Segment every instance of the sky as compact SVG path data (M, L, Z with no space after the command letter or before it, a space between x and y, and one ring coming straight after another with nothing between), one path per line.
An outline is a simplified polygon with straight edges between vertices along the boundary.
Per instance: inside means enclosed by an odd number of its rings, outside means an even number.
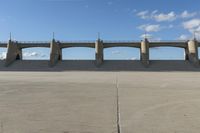
M130 40L139 41L143 39L145 34L151 40L159 41L162 40L186 40L194 38L194 32L196 38L200 39L200 1L196 0L126 0L0 0L0 41L8 41L10 31L12 34L12 39L20 41L51 41L53 31L55 35L56 40L66 41L87 40L94 41L97 39L99 31L101 39L106 40ZM117 48L109 48L104 50L104 59L114 59L138 60L140 57L139 49L135 48L128 48L121 47ZM184 50L180 48L170 48L167 47L163 48L154 48L150 49L150 59L184 59ZM67 48L63 50L63 59L95 59L95 50L91 48ZM31 48L23 50L23 59L49 59L49 54L50 50L47 48ZM5 58L6 53L6 49L0 48L0 59Z

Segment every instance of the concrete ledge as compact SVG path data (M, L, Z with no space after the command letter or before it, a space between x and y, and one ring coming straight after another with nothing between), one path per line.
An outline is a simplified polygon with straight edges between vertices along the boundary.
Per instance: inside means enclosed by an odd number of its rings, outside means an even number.
M45 60L39 60L41 61L35 60L20 60L16 61L8 67L4 67L5 61L0 61L0 71L200 71L200 67L194 67L189 61L185 61L175 60L174 61L170 60L160 61L158 60L150 61L150 64L148 68L143 65L140 61L131 61L111 60L105 60L103 64L99 67L96 67L95 62L95 60L75 60L59 61L55 67L49 67L49 61Z

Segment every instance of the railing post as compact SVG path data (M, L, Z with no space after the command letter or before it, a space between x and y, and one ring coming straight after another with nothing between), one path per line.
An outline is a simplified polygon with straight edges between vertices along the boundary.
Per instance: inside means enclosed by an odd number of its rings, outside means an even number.
M197 43L196 39L188 41L188 54L189 52L188 56L189 54L188 58L189 56L189 61L196 66L200 65L199 64L198 53L198 41Z
M17 43L12 41L13 40L9 40L7 47L7 53L6 58L5 65L8 66L14 62L16 60L22 60L22 49L20 48L19 47Z
M149 43L147 39L145 38L141 43L140 54L141 56L141 60L144 65L147 66L149 65Z
M50 47L51 51L50 49L50 65L52 68L55 64L56 65L57 62L62 60L62 50L59 45L59 42L56 42L54 38L51 42Z
M95 44L95 52L96 50L95 55L96 61L96 65L99 66L103 63L103 55L104 57L103 52L103 41L99 39L98 39Z

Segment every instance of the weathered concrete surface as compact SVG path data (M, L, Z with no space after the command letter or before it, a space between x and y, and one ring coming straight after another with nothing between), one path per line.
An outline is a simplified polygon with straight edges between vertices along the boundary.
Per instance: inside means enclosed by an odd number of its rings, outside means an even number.
M162 73L148 72L150 73L141 72L139 73L121 73L118 75L119 81L119 90L120 98L122 133L198 133L200 130L200 96L200 90L199 85L200 73L183 73L185 72Z
M0 72L0 83L1 84L0 91L0 115L1 127L3 127L3 133L70 133L112 133L116 132L116 116L115 75L111 73L108 77L104 77L104 73L100 74L91 73L89 77L86 73L29 73L31 72L23 73L15 73L11 72L9 73Z
M99 39L95 42L95 53L96 65L99 66L103 63L103 57L104 59L103 50L103 41Z
M56 65L57 62L62 60L62 51L59 45L59 42L57 42L53 39L50 45L51 50L50 55L50 61L49 65L52 66Z
M141 60L143 64L147 67L149 64L149 43L147 39L146 39L142 41L141 44L141 48L140 51L141 49L140 55L141 53Z
M19 48L17 44L18 43L12 42L14 41L9 40L8 45L6 59L5 66L7 66L11 64L15 61L17 60L21 60L22 58L22 49Z
M195 40L190 40L188 43L189 58L189 61L195 65L196 66L200 65L199 64L198 53L198 42Z
M196 67L189 62L190 61L176 60L165 60L161 61L157 60L150 61L150 65L147 67L143 65L141 61L137 60L136 61L128 60L105 60L103 64L100 65L102 66L97 67L96 64L95 60L69 60L59 61L56 65L55 67L49 67L49 61L47 60L18 60L13 63L7 67L4 66L5 62L6 61L0 61L0 71L52 71L102 71L107 71L111 72L116 71L199 71L200 73L200 66Z
M87 72L73 72L0 72L0 121L1 127L0 131L4 133L77 133L117 133L116 122L116 108L117 102L116 91L117 85L119 90L120 123L122 133L195 133L199 133L200 129L200 91L199 86L200 72Z

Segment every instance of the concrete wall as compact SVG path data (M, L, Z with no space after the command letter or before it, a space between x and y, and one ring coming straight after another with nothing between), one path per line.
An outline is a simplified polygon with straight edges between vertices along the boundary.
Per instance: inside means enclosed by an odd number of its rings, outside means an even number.
M58 61L62 60L62 48L69 47L85 46L86 47L95 47L95 59L96 59L95 63L98 67L99 66L103 63L104 57L104 53L103 49L109 47L114 46L114 44L117 46L124 46L122 42L105 42L105 44L102 40L98 39L95 43L89 42L80 42L80 46L78 42L66 43L61 42L53 40L49 44L46 42L41 44L41 46L49 47L51 48L49 65L52 66L56 65ZM132 42L134 43L128 42L124 42L126 46L130 45L130 47L136 47L140 48L141 56L141 62L146 66L150 65L149 64L149 47L171 45L177 47L185 48L185 59L190 61L191 63L195 65L199 65L198 52L198 42L195 40L191 40L186 43L182 42L155 42L155 44L152 43L154 42L150 42L146 39L141 42L142 43L136 42ZM9 40L7 47L7 54L5 64L7 66L14 62L16 60L21 60L22 58L22 48L34 47L33 46L34 44L38 47L40 43L37 44L36 42L30 43L26 43L16 42Z
M104 59L103 54L103 41L99 39L98 39L95 44L95 53L96 65L99 66L103 63L103 57Z
M9 39L8 45L6 59L5 65L7 66L11 64L16 60L21 60L22 58L22 49L19 48L16 42L14 42L10 40Z
M147 39L146 39L141 42L141 46L140 50L141 48L141 54L140 52L141 56L141 60L144 65L147 66L149 65L149 43Z
M53 39L50 45L51 50L50 53L50 66L52 66L56 65L57 62L61 60L62 60L62 51L59 45L59 42L57 42Z
M195 65L198 65L199 64L198 53L198 44L196 40L192 40L188 41L188 55L189 61Z

